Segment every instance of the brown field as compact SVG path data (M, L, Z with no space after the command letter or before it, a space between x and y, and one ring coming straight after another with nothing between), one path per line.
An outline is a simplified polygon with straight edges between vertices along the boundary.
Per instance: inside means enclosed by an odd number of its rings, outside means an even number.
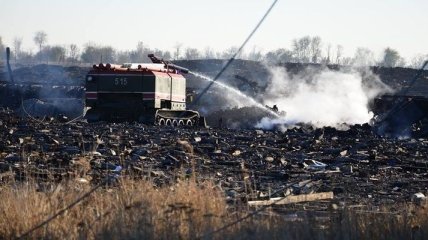
M425 239L428 233L428 205L414 206L403 206L375 211L361 211L345 207L343 210L327 210L322 218L305 217L293 219L273 211L267 210L221 231L211 234L215 230L244 216L252 211L245 206L228 205L221 191L211 182L197 183L193 180L183 180L174 185L155 189L150 181L138 180L122 180L116 187L101 187L77 205L44 226L31 233L28 238L33 239L231 239ZM41 189L37 184L17 183L1 187L0 194L0 235L2 239L14 239L65 207L91 189L89 185L72 181L67 183L58 184Z

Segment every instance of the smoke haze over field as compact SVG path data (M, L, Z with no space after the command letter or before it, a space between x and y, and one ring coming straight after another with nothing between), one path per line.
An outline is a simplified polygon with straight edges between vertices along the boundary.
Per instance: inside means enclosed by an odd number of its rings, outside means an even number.
M279 109L287 112L286 118L274 119L264 118L256 126L260 128L271 128L275 125L286 125L298 123L306 123L311 124L317 127L330 126L336 127L345 124L358 124L367 123L373 116L368 107L369 103L379 94L391 91L389 87L382 83L378 77L370 73L366 72L361 73L354 70L346 71L334 71L326 69L318 71L309 68L303 72L296 75L290 75L282 68L271 68L272 79L267 88L264 97L266 104L271 105L276 104Z

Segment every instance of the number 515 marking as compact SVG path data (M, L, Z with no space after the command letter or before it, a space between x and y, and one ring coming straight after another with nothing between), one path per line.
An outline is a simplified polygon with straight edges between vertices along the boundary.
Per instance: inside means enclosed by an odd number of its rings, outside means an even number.
M114 83L116 86L126 86L128 83L127 78L115 78Z

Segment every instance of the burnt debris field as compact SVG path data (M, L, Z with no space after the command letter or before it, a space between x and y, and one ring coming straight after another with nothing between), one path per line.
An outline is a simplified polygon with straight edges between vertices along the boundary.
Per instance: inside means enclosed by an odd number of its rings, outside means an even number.
M426 70L414 82L410 81L417 75L417 70L404 68L374 68L354 70L339 66L326 66L288 63L273 68L257 62L236 60L219 81L264 105L277 105L286 117L277 121L270 112L250 104L220 86L213 87L198 103L188 105L206 116L209 128L160 126L125 121L88 123L84 117L85 75L91 68L42 65L18 68L13 71L14 82L10 81L7 73L2 74L0 86L0 182L0 196L20 199L15 189L28 193L28 198L37 197L38 201L35 205L46 204L47 211L35 211L39 214L30 221L31 210L21 210L26 213L5 214L5 221L21 223L8 230L0 227L1 235L7 238L20 235L73 202L73 196L63 195L72 192L75 199L96 187L95 194L48 225L28 234L34 238L50 235L59 238L68 234L73 237L111 237L186 238L217 238L216 230L253 213L255 217L235 224L224 231L231 238L251 236L251 228L258 226L253 232L268 237L288 236L292 238L314 238L306 233L305 223L310 223L310 231L320 237L363 238L376 235L364 223L370 223L388 236L426 238L427 219L417 214L425 209L428 184L428 142L424 112L428 96L423 90L428 86ZM339 90L352 92L351 102L360 101L364 109L344 115L323 109L334 108L335 104L318 106L325 112L316 115L331 115L337 117L316 119L286 106L299 103L299 97L271 97L290 93L273 91L272 85L278 73L277 68L291 80L299 79L311 84L309 89L314 89L318 80L334 78L339 73L361 76L363 89L374 93L361 100L353 87ZM176 61L178 65L207 76L214 76L225 62L221 60L196 60L192 61ZM385 133L383 126L374 127L372 120L389 112L394 103L406 99L409 103L394 113L403 118L410 116L408 121L398 123L396 119L388 123L389 132ZM196 75L188 74L187 99L195 99L207 82ZM144 181L144 192L163 199L149 199L140 189L135 198L126 198L135 186L135 181ZM145 219L141 219L126 211L131 208L144 209ZM0 211L19 211L19 205L1 205ZM68 227L81 229L74 231L61 228L62 221L77 225ZM142 220L149 230L133 230ZM51 203L56 196L68 199L61 204ZM95 214L79 215L85 209L81 204L92 210ZM114 202L116 206L111 206L101 200L94 200L94 196ZM199 205L198 201L211 202L217 206ZM117 223L121 216L126 220L123 226ZM165 221L169 217L175 218L169 226ZM311 108L307 105L297 105L296 109ZM310 79L301 77L309 72L313 75ZM75 222L74 216L82 218L81 222ZM295 92L299 92L302 86L296 85ZM197 194L191 191L209 191ZM271 227L267 222L279 224ZM290 224L280 229L280 224Z

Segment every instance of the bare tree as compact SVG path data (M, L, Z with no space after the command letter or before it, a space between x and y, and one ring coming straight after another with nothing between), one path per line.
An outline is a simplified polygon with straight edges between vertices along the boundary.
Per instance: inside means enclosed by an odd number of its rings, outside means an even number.
M312 63L318 63L321 58L321 50L322 42L320 37L318 36L314 36L316 37L312 37L310 41L310 51L311 59Z
M200 54L198 50L199 49L193 48L186 48L185 53L185 59L189 60L194 59L198 59L200 58Z
M70 44L69 47L69 57L71 61L72 63L73 61L73 63L77 61L78 56L79 52L79 47L75 44Z
M144 46L145 46L143 42L142 41L138 41L136 49L137 51L143 53L145 48Z
M168 51L164 51L162 54L162 58L165 59L169 60L170 58L171 60L171 53Z
M136 49L131 51L129 51L125 52L129 54L128 59L130 60L122 61L119 59L124 59L124 56L118 56L118 61L120 62L124 62L129 61L135 63L144 62L149 60L149 58L147 56L150 50L146 48L144 43L141 41L140 40L137 44ZM123 54L123 53L124 52L120 53L117 55Z
M266 53L265 58L264 56L266 62L270 64L276 64L280 63L293 62L294 60L293 56L293 52L286 49L281 49L283 48L273 51L269 51L271 52Z
M30 51L22 51L20 54L20 59L19 57L20 62L33 62L34 60L34 56L32 52L32 50L28 50Z
M225 50L221 53L221 58L225 59L229 59L230 58L238 51L238 47L234 46L231 47ZM241 52L237 54L236 58L240 58L242 53L243 52Z
M327 55L324 59L323 57L323 63L328 64L332 63L331 62L331 57L332 59L331 53L332 55L331 51L332 45L329 43L326 48L326 51Z
M23 38L21 37L15 37L13 41L14 50L15 62L16 64L17 59L20 57L22 44Z
M212 48L208 47L207 46L204 50L204 58L207 59L211 59L215 58L215 54Z
M82 53L81 54L81 58L83 62L87 63L108 62L108 60L106 60L106 56L108 59L108 57L104 51L103 53L103 47L97 46L96 44L92 43L86 43Z
M47 34L43 31L40 31L36 32L34 37L33 39L37 46L38 45L39 47L39 54L41 55L42 50L42 46L47 42ZM40 56L39 56L40 58L42 57Z
M254 46L252 50L251 49L251 53L250 51L248 55L248 60L256 61L260 61L262 60L262 56L263 56L260 50L255 47L257 46Z
M404 61L400 56L397 50L393 49L392 49L388 47L384 50L383 57L380 63L381 66L386 67L395 67L399 65L402 65Z
M336 64L341 64L341 59L343 55L343 50L344 50L342 45L337 45L336 48Z
M46 50L48 57L49 61L59 63L63 62L65 59L66 48L58 45L56 46L47 47Z
M120 63L134 62L131 58L135 57L133 56L133 52L127 51L119 51L118 53L117 51L116 58L117 62Z
M102 61L103 62L109 63L113 63L116 62L116 51L113 47L109 46L103 46L105 47L101 47L100 50Z
M352 61L352 64L358 66L370 66L374 65L375 61L374 60L374 56L373 52L369 49L359 47L361 48L357 48L354 57Z
M161 58L167 60L171 59L171 55L169 51L167 51L165 52L159 49L155 48L156 49L149 49L147 50L151 52L149 53L153 53L156 56Z
M293 42L293 53L297 62L301 62L305 63L309 62L310 58L310 52L311 38L310 36L306 36L299 39L294 39Z
M342 57L340 61L340 64L344 66L346 65L350 65L353 64L353 58L349 57Z
M177 60L180 58L182 45L184 44L180 43L176 43L174 46L175 51L174 52L174 59Z
M133 59L131 56L131 60L134 62L144 62L148 57L147 58L148 53L148 49L147 49L142 41L139 41L137 44L135 57Z

